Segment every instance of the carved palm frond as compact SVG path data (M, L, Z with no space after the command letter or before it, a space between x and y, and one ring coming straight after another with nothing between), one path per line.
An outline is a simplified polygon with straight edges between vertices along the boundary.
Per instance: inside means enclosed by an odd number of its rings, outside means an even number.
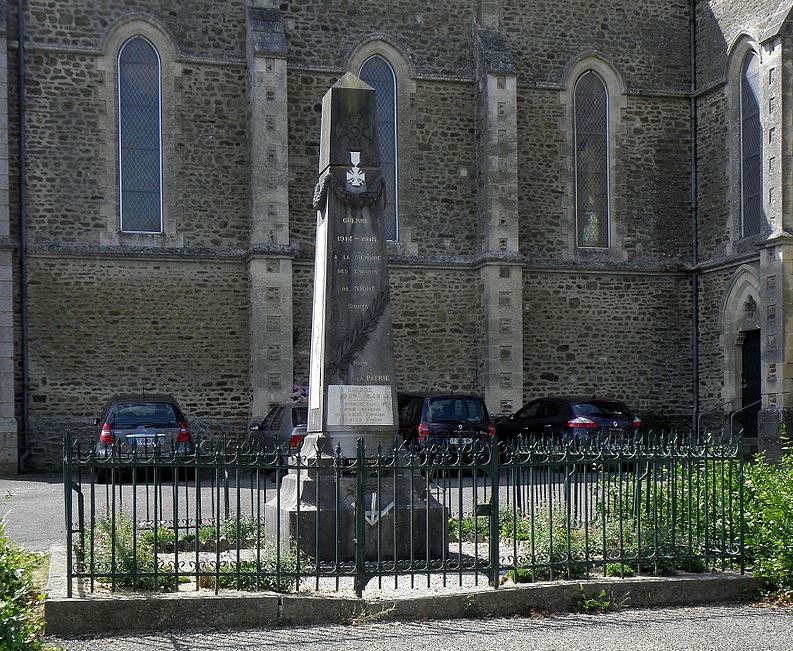
M328 372L331 376L336 375L343 369L348 366L354 361L355 355L361 351L369 340L370 335L376 328L390 300L387 289L381 289L362 316L344 339L335 357L328 365Z

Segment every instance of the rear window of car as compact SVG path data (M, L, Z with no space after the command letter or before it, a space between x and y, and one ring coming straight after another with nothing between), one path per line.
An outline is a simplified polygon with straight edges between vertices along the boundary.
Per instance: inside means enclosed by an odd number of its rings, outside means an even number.
M297 407L292 409L292 423L293 427L307 424L307 407Z
M432 423L456 421L463 422L482 422L486 420L486 414L483 401L477 398L444 397L446 398L432 398L427 401L425 411L425 420Z
M605 401L594 401L577 403L573 406L576 415L583 416L600 416L608 418L631 418L631 413L625 404L617 402Z
M140 425L146 425L158 427L170 427L179 425L177 412L172 404L160 402L141 402L137 403L126 403L117 405L114 418L114 427L136 427Z

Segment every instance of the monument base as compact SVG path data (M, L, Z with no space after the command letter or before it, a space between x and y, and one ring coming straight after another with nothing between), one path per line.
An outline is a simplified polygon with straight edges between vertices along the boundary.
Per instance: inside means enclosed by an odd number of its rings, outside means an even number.
M323 464L300 471L292 470L284 477L278 495L265 504L265 528L268 541L272 543L279 539L284 550L295 546L300 552L320 561L354 561L356 557L358 516L362 519L364 555L366 561L384 561L443 558L448 552L448 518L446 508L427 492L426 478L410 470L385 469L379 477L376 470L363 469L363 505L356 504L359 487L358 469L339 469Z

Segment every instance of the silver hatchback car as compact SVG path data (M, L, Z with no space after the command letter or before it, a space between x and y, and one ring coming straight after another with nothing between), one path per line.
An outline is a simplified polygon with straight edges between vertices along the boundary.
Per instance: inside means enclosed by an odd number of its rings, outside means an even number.
M288 401L273 407L263 419L254 419L249 426L249 431L258 433L257 442L263 449L273 449L278 445L288 444L291 451L299 450L306 434L307 414L307 405L305 401L294 402Z

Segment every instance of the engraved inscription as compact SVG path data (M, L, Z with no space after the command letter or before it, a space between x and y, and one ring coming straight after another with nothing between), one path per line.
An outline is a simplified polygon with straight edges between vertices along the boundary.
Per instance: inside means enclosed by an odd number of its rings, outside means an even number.
M390 385L328 385L328 409L327 422L329 426L394 425L392 389Z

